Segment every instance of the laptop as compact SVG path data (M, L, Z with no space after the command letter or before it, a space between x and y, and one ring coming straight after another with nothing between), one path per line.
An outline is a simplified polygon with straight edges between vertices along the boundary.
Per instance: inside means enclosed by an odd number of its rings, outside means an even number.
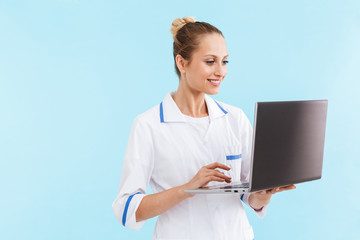
M255 192L320 179L322 174L323 157L324 149L326 121L328 100L309 100L307 101L258 102L255 104L255 115L252 150L251 157L250 182L222 184L205 187L194 190L186 190L185 192L194 194L207 193L246 193Z

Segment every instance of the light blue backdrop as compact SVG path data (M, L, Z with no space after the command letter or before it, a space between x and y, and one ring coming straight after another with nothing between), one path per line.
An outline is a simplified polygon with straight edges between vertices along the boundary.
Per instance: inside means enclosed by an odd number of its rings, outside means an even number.
M249 219L254 228L256 239L355 239L360 237L359 173L360 63L360 2L356 0L254 1L96 1L92 0L14 1L0 1L0 239L54 239L151 239L155 220L149 220L139 232L126 229L113 217L111 205L117 193L124 152L131 124L136 115L159 103L168 91L176 89L178 81L173 68L172 51L172 39L169 31L172 20L177 17L194 16L199 20L212 23L223 31L228 45L229 59L228 75L216 99L242 108L252 122L255 101L268 100L329 99L329 105L323 175L322 180L298 185L296 190L275 195L264 219L259 219L247 208Z

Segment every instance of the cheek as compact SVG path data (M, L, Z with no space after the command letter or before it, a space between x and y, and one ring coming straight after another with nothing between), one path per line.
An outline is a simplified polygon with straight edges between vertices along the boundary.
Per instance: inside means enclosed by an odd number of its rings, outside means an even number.
M209 78L213 73L213 69L212 71L211 67L200 65L196 66L195 65L193 69L191 69L191 78L196 78L199 82L200 78L202 81L205 77L206 79Z
M207 78L213 74L213 70L209 67L206 67L202 68L201 74L202 76Z
M224 72L224 78L227 74L227 67Z

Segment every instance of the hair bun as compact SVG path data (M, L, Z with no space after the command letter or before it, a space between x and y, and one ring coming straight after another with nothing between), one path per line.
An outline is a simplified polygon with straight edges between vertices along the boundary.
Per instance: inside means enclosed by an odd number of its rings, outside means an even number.
M173 36L174 41L175 40L177 33L184 25L188 23L192 23L196 22L195 18L193 17L186 17L182 18L177 18L173 20L170 31Z

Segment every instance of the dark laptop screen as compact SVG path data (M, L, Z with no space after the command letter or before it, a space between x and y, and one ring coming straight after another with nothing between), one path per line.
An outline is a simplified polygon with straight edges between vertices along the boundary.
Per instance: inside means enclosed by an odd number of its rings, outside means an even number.
M253 155L254 153L252 174L251 191L255 191L293 184L317 179L321 178L324 147L327 109L328 100L316 100L312 101L274 102L258 102L256 108L256 116L254 126L254 142Z

